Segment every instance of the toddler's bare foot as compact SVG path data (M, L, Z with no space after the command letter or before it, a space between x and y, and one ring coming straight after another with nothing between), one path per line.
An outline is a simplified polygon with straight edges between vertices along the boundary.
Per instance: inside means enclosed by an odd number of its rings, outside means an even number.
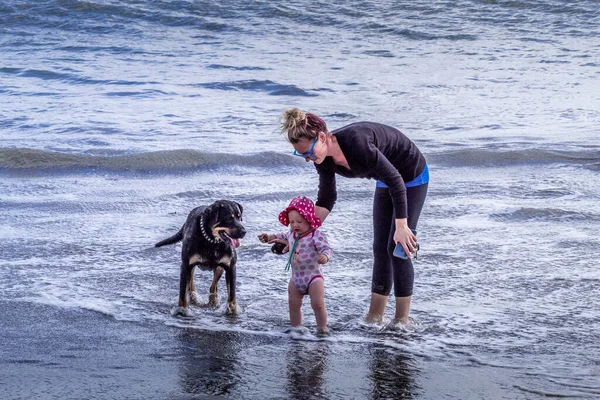
M297 326L291 326L283 330L283 333L298 334L303 335L310 332L309 331L308 328L305 327L301 325Z
M329 336L331 334L329 330L326 328L318 328L316 332L316 335L319 336Z

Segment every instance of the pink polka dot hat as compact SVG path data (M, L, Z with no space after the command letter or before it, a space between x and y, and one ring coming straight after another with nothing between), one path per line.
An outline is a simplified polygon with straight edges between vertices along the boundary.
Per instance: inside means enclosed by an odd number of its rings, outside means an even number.
M293 199L290 203L287 208L282 211L279 215L279 220L283 225L287 226L289 225L288 212L291 210L295 210L303 216L311 226L311 227L316 229L322 225L321 219L315 215L315 207L313 201L308 198L304 196L300 196Z

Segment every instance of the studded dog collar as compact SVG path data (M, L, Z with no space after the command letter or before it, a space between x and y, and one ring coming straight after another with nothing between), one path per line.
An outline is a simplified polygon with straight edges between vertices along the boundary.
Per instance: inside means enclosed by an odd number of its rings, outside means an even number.
M204 225L204 215L201 215L200 222L201 231L204 238L208 241L215 244L219 242L221 240L214 237L214 238L209 236L205 230Z

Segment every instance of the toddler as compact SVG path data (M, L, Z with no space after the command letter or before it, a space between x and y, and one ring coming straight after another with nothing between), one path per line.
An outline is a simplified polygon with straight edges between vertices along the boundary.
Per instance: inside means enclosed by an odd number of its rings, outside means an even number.
M262 243L275 243L276 241L287 240L289 251L289 256L286 270L292 268L292 276L288 285L288 295L290 322L292 327L300 327L302 323L302 314L301 309L303 298L307 293L310 297L312 309L314 310L317 326L317 334L329 334L327 326L327 314L324 302L324 281L321 264L326 264L332 256L332 250L324 234L318 229L322 223L321 219L316 216L314 210L314 203L306 197L302 196L293 199L287 208L279 214L279 221L286 226L290 226L289 231L273 234L263 233L257 236Z

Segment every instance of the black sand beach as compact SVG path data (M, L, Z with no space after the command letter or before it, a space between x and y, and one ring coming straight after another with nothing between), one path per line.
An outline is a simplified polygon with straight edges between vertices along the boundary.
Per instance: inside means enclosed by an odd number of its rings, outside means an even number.
M286 337L229 332L219 332L177 328L156 324L121 322L94 312L74 309L61 309L42 305L2 302L0 308L3 321L0 331L2 339L0 373L0 399L201 399L216 398L249 399L473 399L489 398L523 399L536 397L514 390L511 374L504 369L478 365L468 360L455 360L461 367L455 369L450 364L399 353L383 346L361 343L339 345L334 337L325 341L299 340Z

